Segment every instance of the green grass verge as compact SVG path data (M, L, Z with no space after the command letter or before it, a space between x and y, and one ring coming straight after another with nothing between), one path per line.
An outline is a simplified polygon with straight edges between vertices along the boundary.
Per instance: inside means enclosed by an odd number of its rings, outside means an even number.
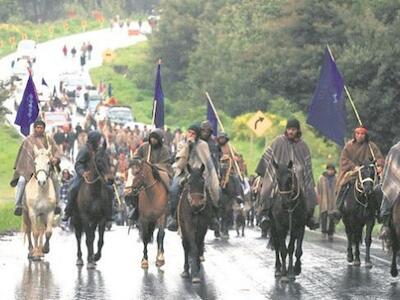
M42 42L64 36L91 30L98 29L108 26L106 22L102 23L93 19L83 19L75 18L71 19L61 20L39 24L35 24L27 21L19 24L0 24L0 57L4 56L15 51L19 41L23 39L32 39L38 42ZM86 26L82 28L82 21L86 22Z
M0 169L0 204L9 201L14 198L14 189L9 186L9 183L13 174L13 167L18 150L22 140L14 128L4 125L0 125L0 162L1 160Z
M10 201L6 202L0 202L0 233L3 232L13 230L19 230L21 226L21 217L17 217L13 215L14 207L14 203Z

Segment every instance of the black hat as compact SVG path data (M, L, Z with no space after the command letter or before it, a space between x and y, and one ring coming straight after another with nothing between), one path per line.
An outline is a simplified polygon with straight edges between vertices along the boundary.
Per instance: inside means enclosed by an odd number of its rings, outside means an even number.
M335 165L331 163L327 164L326 168L327 170L330 169L335 170Z
M96 131L90 131L88 134L88 136L87 143L91 145L93 148L93 149L97 150L100 141L102 136L100 132Z
M187 129L190 130L191 130L195 132L196 134L197 139L200 135L201 129L199 125L200 124L195 123L197 124L193 124Z
M228 142L229 141L229 137L227 133L225 132L219 132L217 138L217 139L221 138L225 138Z
M212 131L212 126L210 122L207 119L205 122L204 120L201 124L201 129L204 130L208 130L212 132L213 130Z
M297 119L293 118L295 119L290 119L288 120L286 125L286 129L291 128L295 128L299 130L300 130L300 123Z
M46 125L45 122L42 120L38 120L34 122L34 128L36 128L38 126L43 126L45 129Z
M152 137L156 138L159 143L162 144L163 140L163 131L161 129L157 128L155 129L153 129L149 135L149 140Z

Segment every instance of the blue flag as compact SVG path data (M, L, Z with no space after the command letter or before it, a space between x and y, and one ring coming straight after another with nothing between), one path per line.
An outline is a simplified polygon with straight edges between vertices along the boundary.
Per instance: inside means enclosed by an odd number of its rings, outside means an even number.
M164 96L162 88L161 79L161 65L159 62L157 69L156 79L155 84L155 88L154 97L155 105L153 105L153 113L155 114L154 121L156 128L160 128L163 129L164 127Z
M214 111L209 101L207 101L207 119L210 123L212 127L213 135L216 136L217 136L218 132L217 133L218 124L216 116Z
M39 112L38 98L35 86L31 74L29 76L20 106L19 106L15 121L14 123L20 126L20 130L23 135L28 136L30 132L30 125L35 122L38 116Z
M327 48L325 48L324 60L315 92L311 101L308 113L307 123L311 125L323 134L324 136L342 146L344 145L344 139L346 131L346 115L344 91L344 81L338 69Z

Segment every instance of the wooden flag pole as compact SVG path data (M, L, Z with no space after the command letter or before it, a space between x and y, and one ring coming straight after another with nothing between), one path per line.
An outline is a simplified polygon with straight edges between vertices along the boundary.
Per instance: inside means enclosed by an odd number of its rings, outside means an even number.
M155 123L156 110L157 104L157 99L154 99L153 105L152 118L151 128L153 128L153 127ZM151 150L150 138L148 142L149 146L149 149L147 157L147 162L151 163L150 162ZM161 65L161 59L158 60L158 65Z
M363 124L360 117L358 112L356 108L353 100L346 85L344 83L344 89L353 109L360 126L363 126ZM369 149L374 160L376 159L374 152L371 146L368 141L368 143ZM327 48L330 55L333 61L335 62L335 60L331 50L328 44L327 43Z
M206 90L205 94L213 110L219 125L222 130L223 131L225 132L223 125L221 121L213 103L207 91ZM235 167L242 182L244 181L244 180L239 167L235 158L233 150L228 140L228 147L234 163Z

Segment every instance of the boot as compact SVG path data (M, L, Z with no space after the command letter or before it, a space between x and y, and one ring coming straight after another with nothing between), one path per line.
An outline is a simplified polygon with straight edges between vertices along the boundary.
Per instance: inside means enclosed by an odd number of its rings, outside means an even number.
M64 213L61 219L62 222L68 222L69 218L72 216L72 212L74 203L75 196L72 190L70 190L67 196L67 204L64 210Z
M318 220L317 222L313 215L312 215L308 218L306 226L309 227L310 230L314 230L318 229L320 225L319 226Z
M218 214L218 207L217 207L213 205L212 208L212 214L209 226L210 230L212 230L216 232L219 232L220 224L219 225ZM217 233L216 235L218 235Z
M176 232L178 229L177 217L175 212L173 212L173 214L168 215L167 220L167 228L168 230Z
M133 196L133 207L131 211L129 212L128 219L132 220L133 223L137 223L137 222L139 218L138 201L138 196Z
M14 215L17 216L21 216L22 214L23 209L22 204L24 195L24 191L26 183L26 181L24 177L22 176L20 176L18 180L17 186L15 206Z
M260 225L259 225L263 232L268 232L268 230L270 226L269 209L265 209L261 212L262 216L260 220Z
M348 183L341 188L337 197L336 204L336 208L331 214L334 219L334 222L337 224L340 220L342 217L344 209L345 203L345 201L344 201L347 195L350 185L349 183Z

